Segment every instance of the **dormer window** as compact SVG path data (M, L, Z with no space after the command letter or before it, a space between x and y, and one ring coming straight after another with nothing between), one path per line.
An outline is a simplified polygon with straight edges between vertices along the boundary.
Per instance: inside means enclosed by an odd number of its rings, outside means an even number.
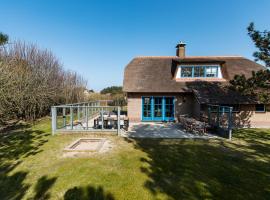
M217 77L218 75L218 66L209 66L211 67L206 67L205 70L205 77Z
M179 66L179 69L177 77L180 78L222 78L221 70L219 65L183 65Z
M188 66L184 66L186 67L182 66L181 69L181 77L192 77L193 68Z

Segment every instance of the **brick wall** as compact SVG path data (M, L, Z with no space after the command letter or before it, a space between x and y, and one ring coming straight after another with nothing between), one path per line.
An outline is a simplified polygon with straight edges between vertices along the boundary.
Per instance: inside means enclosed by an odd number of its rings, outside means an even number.
M234 113L234 117L235 125L238 127L242 127L261 128L270 128L270 105L267 105L266 108L266 112L261 112L263 113L257 112L255 112L255 105L241 105L240 108L240 112L235 114Z
M186 114L195 117L200 117L200 105L191 93L158 93L160 94L154 93L127 93L128 101L128 116L131 122L140 122L142 115L142 96L173 96L176 98L175 105L175 119L179 115ZM240 113L234 113L234 122L236 127L243 127L266 128L270 128L270 104L266 108L266 112L260 113L255 112L255 105L240 105Z
M139 94L128 93L127 95L128 101L127 100L128 104L127 107L128 111L128 115L130 122L139 122L141 121L142 111L142 102L141 95Z
M129 93L127 94L128 102L128 116L130 121L133 122L139 122L141 121L142 113L142 96L174 96L176 100L175 103L175 117L177 120L177 116L183 114L187 114L192 116L194 113L198 113L198 107L194 106L195 101L192 93L176 93L178 94L172 93Z

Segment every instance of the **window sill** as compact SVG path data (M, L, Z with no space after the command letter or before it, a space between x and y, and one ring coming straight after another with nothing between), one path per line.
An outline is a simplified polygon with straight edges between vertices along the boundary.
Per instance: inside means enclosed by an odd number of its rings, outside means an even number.
M255 111L255 113L266 113L266 111Z
M208 82L215 81L222 82L226 82L226 79L213 77L197 78L192 78L194 77L190 78L184 77L182 78L176 78L175 80L178 82L186 82L201 81L210 81Z

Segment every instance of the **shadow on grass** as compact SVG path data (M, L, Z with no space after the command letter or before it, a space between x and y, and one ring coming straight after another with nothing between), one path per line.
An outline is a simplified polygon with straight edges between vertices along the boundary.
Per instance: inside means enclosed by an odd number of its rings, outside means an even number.
M256 153L250 154L246 154L246 156L258 156L264 159L269 159L270 161L270 129L239 129L233 131L233 137L237 139L240 139L246 142L248 146L249 149L255 152Z
M15 160L32 155L34 155L40 152L40 146L41 146L48 141L42 137L47 136L49 134L39 130L33 130L29 128L29 125L25 125L23 126L19 126L18 129L14 129L9 133L3 134L5 135L0 135L0 160L4 161Z
M45 200L50 198L50 195L49 190L54 184L57 178L53 177L55 178L49 178L46 176L42 176L38 181L35 187L35 191L36 193L34 199L35 200L41 200L39 199Z
M23 158L39 153L41 151L40 147L48 141L43 137L49 135L44 132L39 130L32 130L29 125L18 124L11 127L4 133L0 134L0 200L11 199L22 199L30 185L23 183L28 173L27 171L18 171L13 174L13 170L22 162Z
M253 159L247 159L246 152L241 151L236 148L230 148L223 145L218 141L186 140L146 139L134 139L129 141L133 142L135 147L147 153L147 157L142 157L141 161L149 167L142 167L141 171L147 175L148 179L145 183L145 187L151 191L155 195L159 193L164 193L173 199L267 199L270 195L270 171L269 162L263 162ZM268 152L270 147L268 145Z
M17 164L0 164L0 199L2 200L19 199L17 200L22 199L22 198L27 190L30 186L28 184L24 184L23 182L25 179L28 173L24 171L16 172L11 175L6 175L9 173L19 164L21 163L19 162L15 163Z
M75 187L68 190L66 192L64 195L64 200L113 200L115 199L112 194L104 191L103 187L100 186L96 188L92 186L88 186L84 188L82 187Z

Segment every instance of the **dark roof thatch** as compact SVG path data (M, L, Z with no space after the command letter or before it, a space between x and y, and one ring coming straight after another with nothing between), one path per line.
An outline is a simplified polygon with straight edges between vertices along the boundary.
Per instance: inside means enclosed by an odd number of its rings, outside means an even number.
M204 64L213 63L220 64L223 76L223 78L228 81L234 78L235 75L239 74L243 74L247 77L250 77L253 71L264 69L262 66L248 59L241 57L231 56L217 57L186 57L182 59L178 57L174 56L175 57L139 57L135 58L126 66L124 74L124 78L123 89L126 92L142 92L140 93L149 92L157 93L164 92L181 92L190 91L188 82L179 82L174 79L174 75L178 65L183 63L187 64Z
M193 92L196 98L200 104L214 104L212 105L219 104L254 104L258 103L258 102L255 97L249 96L245 96L231 89L225 85L219 82L215 82L197 81L198 82L193 82L187 83L187 85Z

